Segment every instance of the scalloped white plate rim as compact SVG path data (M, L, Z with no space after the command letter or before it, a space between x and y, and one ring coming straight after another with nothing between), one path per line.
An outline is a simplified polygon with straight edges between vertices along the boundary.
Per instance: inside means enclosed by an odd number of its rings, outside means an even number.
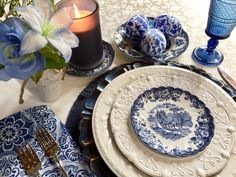
M105 154L103 152L105 147L102 147L98 139L99 139L98 135L96 133L96 122L98 118L99 118L105 121L108 121L110 112L110 110L103 110L102 113L104 117L103 118L100 114L96 119L96 113L98 110L99 106L101 106L101 103L105 101L103 97L107 97L108 96L104 94L107 94L113 98L108 97L107 104L107 109L111 109L112 103L114 102L114 98L119 93L116 93L127 85L124 85L130 83L131 83L134 78L132 74L137 72L140 77L142 75L140 71L150 69L155 69L159 67L171 68L170 67L172 66L146 66L148 67L144 67L132 70L121 75L116 78L109 84L108 85L99 96L95 105L93 114L92 119L92 131L96 146L101 156L110 169L118 176L121 177L129 177L131 176L126 174L128 173L120 172L124 170L124 168L120 168L121 164L119 164L117 168L117 164L113 162L114 160L114 159L109 156L111 155ZM216 84L210 81L206 78L196 73L191 72L181 68L175 68L178 70L182 70L193 74L199 76L197 77L202 77L202 79L207 80L226 96L224 97L228 98L231 102L231 104L235 104L230 96L225 92ZM125 169L127 170L134 168L132 163L128 161L128 159L120 152L115 152L119 154L120 155L115 158L119 158L115 160L125 163ZM111 89L117 82L119 83L120 82L119 88L111 94ZM148 176L140 171L140 173L135 173L136 177L137 177ZM110 145L113 145L109 148L113 148L113 151L117 151L113 146L117 146L113 144ZM235 143L234 149L234 153L236 156L236 145ZM109 140L114 135L109 135ZM125 83L123 79L127 79L126 80L127 83ZM134 169L134 173L139 171ZM109 134L109 132L108 127L106 127L108 132ZM223 170L221 171L226 172L224 171L229 172L223 169ZM226 167L231 168L231 167L226 166ZM231 175L233 174L229 174L227 176ZM115 141L113 140L111 139L111 141ZM236 117L236 115L233 116Z
M159 161L160 169L162 169L163 165L171 165L167 163L162 163L157 159L165 158L169 160L179 160L182 162L189 161L189 165L196 163L198 157L206 153L205 151L219 149L212 142L202 151L197 154L193 156L176 158L176 157L165 156L161 155L150 149L148 147L145 143L141 142L140 138L136 134L130 124L130 120L128 120L128 126L132 131L127 131L127 125L123 125L126 123L118 123L118 126L115 125L115 111L119 110L123 114L122 109L127 113L131 108L132 104L128 105L124 103L122 103L126 105L119 104L120 101L122 101L122 96L125 92L134 97L128 101L134 102L134 101L140 93L138 93L138 90L132 87L138 82L146 81L147 90L148 90L156 86L158 87L163 86L156 82L148 81L148 78L158 77L158 76L154 74L152 75L148 75L144 78L137 79L130 84L121 91L118 95L113 105L110 117L110 121L112 132L113 132L115 141L118 147L125 156L137 166L140 170L149 175L154 176L158 175L161 172L156 172L146 165L141 164L137 161L141 160L144 155L143 153L147 154L153 157L153 164L155 161L157 165ZM136 158L131 154L124 149L125 147L120 144L119 137L122 134L130 136L132 139L132 143L130 143L132 150L137 152ZM211 174L215 174L221 170L226 165L227 161L217 167L214 171L210 171ZM215 132L219 129L224 129L224 133L227 132L228 127L224 127L224 125L215 124ZM181 80L190 82L190 78L186 78L183 76L177 76L175 77ZM159 76L159 79L163 77L171 79L170 73L169 76ZM172 87L177 88L176 84L171 83L173 84L167 85ZM232 145L227 148L228 152L232 151ZM193 83L196 87L200 83ZM231 145L235 142L233 137ZM199 98L200 98L200 95L193 94ZM127 115L125 118L129 119L129 115ZM218 155L222 155L220 153L218 150ZM134 142L136 145L132 146ZM205 103L206 107L209 106ZM123 127L117 127L121 125ZM217 96L222 96L221 94ZM195 159L193 163L193 159ZM204 163L199 161L200 163ZM198 82L202 83L201 81ZM200 94L200 92L197 93ZM190 168L190 166L187 167ZM197 171L197 169L194 170Z

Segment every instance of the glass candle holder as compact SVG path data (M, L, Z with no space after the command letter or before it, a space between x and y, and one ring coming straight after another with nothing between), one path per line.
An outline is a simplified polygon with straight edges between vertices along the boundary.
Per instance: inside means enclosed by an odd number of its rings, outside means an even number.
M96 0L63 0L57 4L58 9L65 8L70 15L73 20L73 24L71 25L70 30L80 39L79 47L72 49L72 56L70 62L70 66L76 69L81 70L90 70L95 68L102 64L103 60L103 56L102 41L100 24L99 13L99 6Z

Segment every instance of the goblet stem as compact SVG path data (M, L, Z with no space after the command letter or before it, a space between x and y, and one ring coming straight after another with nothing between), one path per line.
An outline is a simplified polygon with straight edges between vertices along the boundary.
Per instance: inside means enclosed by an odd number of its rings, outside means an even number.
M224 58L222 54L216 47L217 47L219 43L218 39L214 38L211 38L208 42L207 46L205 46L199 47L195 49L192 56L194 61L203 65L210 66L216 66L220 64L223 60L223 58Z
M213 52L216 48L218 46L219 42L217 39L213 38L209 39L208 42L206 52L210 53L209 54L213 53Z

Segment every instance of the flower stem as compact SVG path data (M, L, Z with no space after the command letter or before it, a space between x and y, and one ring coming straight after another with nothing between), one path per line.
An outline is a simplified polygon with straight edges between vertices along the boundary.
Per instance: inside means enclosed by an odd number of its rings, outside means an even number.
M66 70L67 68L66 67L62 69L62 80L66 79L65 78Z
M29 79L25 80L24 80L21 86L21 90L19 100L19 104L23 104L24 102L23 96L24 94L24 90L27 83Z

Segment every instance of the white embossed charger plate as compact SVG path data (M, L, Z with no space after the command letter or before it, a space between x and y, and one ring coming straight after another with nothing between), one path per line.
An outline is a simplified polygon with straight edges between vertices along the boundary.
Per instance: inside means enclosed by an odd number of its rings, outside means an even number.
M148 176L136 168L131 161L128 160L120 151L117 147L114 140L113 135L110 128L109 117L112 108L112 104L113 104L116 98L118 93L129 84L136 78L143 76L146 74L154 74L158 72L159 68L165 68L167 69L171 67L155 66L148 66L150 67L145 67L133 70L123 74L118 77L111 82L104 90L100 95L97 101L94 109L92 121L92 125L93 135L98 149L102 157L106 163L117 176L122 177L137 177ZM222 177L228 176L233 177L233 163L227 164L227 168L221 172ZM226 118L218 120L224 120L227 125L228 121L227 118L232 119L236 117L235 114L227 115L226 116L223 108L219 114L219 118L223 116ZM217 104L223 105L223 101L226 99L228 100L231 98L226 94L224 99ZM229 105L224 105L228 108L234 109L232 107L233 102ZM222 92L220 86L215 90L218 92ZM179 169L179 172L182 174L181 170L177 165L176 169ZM178 174L173 174L170 176L178 176ZM210 165L215 163L210 161ZM235 156L231 159L236 160ZM236 146L234 151L236 155ZM186 72L187 73L193 73L191 72ZM177 70L182 70L181 68ZM231 170L230 172L226 170ZM165 170L168 171L168 169Z
M163 176L174 175L187 177L192 176L209 176L215 174L223 168L227 162L234 143L233 127L231 119L227 116L236 111L235 109L224 109L225 103L232 107L231 100L226 101L222 105L222 98L226 95L216 91L215 85L212 85L206 80L196 74L174 69L158 68L157 73L153 74L147 73L133 82L121 91L114 103L110 118L111 126L115 139L117 145L124 155L141 170L147 174L154 176ZM223 108L227 117L219 117L218 114ZM196 140L198 146L191 146L191 139ZM130 124L133 120L135 125L134 129L138 136L136 136ZM156 146L156 153L146 146ZM130 112L137 116L132 120L130 117ZM156 133L156 125L162 129ZM211 144L209 144L214 133L215 135ZM193 156L187 158L188 155ZM214 122L212 117L215 117ZM142 139L143 143L138 138Z

